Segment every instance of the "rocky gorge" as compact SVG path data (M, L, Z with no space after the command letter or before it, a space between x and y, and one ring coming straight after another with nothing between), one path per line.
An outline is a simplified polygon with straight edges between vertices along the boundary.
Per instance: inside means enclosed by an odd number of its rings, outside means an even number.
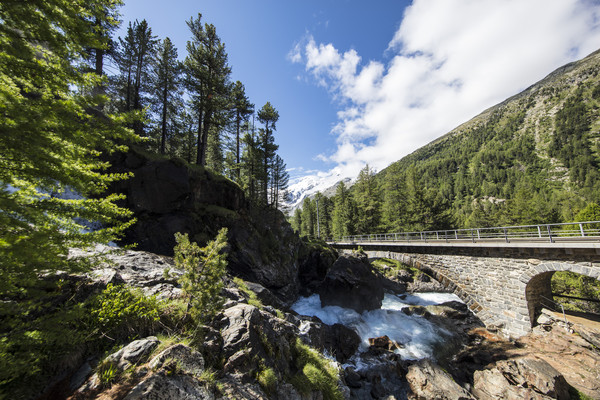
M555 399L600 398L600 333L578 325L564 324L549 313L543 313L538 327L517 341L508 341L488 331L461 301L410 302L411 296L423 291L436 292L444 289L425 272L396 264L372 261L360 253L340 255L323 243L305 242L294 233L282 214L274 210L259 213L251 208L238 186L201 168L193 168L178 160L152 159L135 150L113 161L116 172L133 171L134 177L112 189L127 195L126 205L135 212L138 221L126 234L123 244L138 243L137 250L102 247L71 251L70 257L99 258L92 270L84 275L46 277L60 280L61 294L54 304L73 299L80 303L118 287L131 289L153 304L160 304L167 316L153 316L119 338L106 331L101 339L111 344L107 350L84 344L72 347L62 358L54 362L42 390L30 398L49 399L488 399ZM193 240L204 245L223 226L229 228L227 251L228 266L221 295L226 299L213 321L196 327L192 338L180 335L174 328L185 322L180 275L172 257L175 232L188 233ZM443 334L430 342L431 349L421 353L411 348L411 338L389 334L365 336L353 326L297 312L299 300L319 299L316 306L339 314L347 310L355 315L403 316L417 322L410 335L418 337L429 333L421 328L425 326ZM142 307L133 312L151 313Z
M451 302L439 305L405 307L402 312L429 320L452 332L452 340L446 340L434 359L403 359L396 350L400 344L386 337L371 338L367 347L361 350L361 340L355 331L341 324L327 325L315 317L302 316L284 307L278 299L261 284L228 279L224 294L227 300L223 310L211 325L206 327L202 342L197 344L147 337L133 341L102 359L88 359L61 384L75 390L67 397L71 399L112 398L137 399L155 398L160 399L313 399L317 398L376 399L518 399L563 399L576 398L574 389L592 398L598 398L600 391L598 372L600 368L600 333L575 325L566 325L548 313L542 314L541 324L528 335L511 343L484 329L463 303ZM177 298L180 294L176 269L169 279L163 277L164 268L173 267L172 258L129 250L108 256L109 262L88 275L95 285L124 284L137 287L145 293L167 299ZM324 381L320 386L305 382L307 359L313 359L330 369L337 391L329 392ZM119 379L107 386L101 379L101 366L108 364L115 367ZM336 265L369 265L364 257L344 256L337 259ZM272 371L274 378L266 381L264 371ZM339 271L333 271L333 276L341 277Z

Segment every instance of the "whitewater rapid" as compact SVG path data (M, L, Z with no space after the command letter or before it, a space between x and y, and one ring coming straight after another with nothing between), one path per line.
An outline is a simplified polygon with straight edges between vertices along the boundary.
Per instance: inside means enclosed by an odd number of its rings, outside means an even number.
M360 351L366 350L368 346L368 339L385 335L403 345L402 349L396 351L402 358L411 360L426 358L435 358L434 351L436 346L443 343L445 339L451 336L450 332L432 323L423 317L415 315L407 315L400 310L411 305L420 305L424 306L444 303L450 301L457 301L462 302L456 295L447 293L419 293L402 295L403 299L393 294L385 294L382 305L380 309L359 313L351 309L335 306L321 307L320 296L316 294L309 297L301 297L291 308L300 315L315 316L328 325L339 323L356 330L362 341Z

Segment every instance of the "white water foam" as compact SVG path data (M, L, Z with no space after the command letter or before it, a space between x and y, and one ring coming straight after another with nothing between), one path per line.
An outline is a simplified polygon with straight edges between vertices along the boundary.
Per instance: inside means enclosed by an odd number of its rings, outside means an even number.
M319 295L314 295L300 298L291 308L300 315L315 316L325 323L330 325L340 323L354 329L359 335L362 341L360 350L364 351L368 346L368 339L385 335L403 345L405 347L397 351L403 359L418 359L434 357L434 347L451 334L449 332L420 316L410 316L403 313L401 309L410 305L428 305L439 304L449 301L461 301L456 295L445 293L419 293L400 297L390 294L385 295L381 309L366 311L361 314L353 310L336 306L321 307Z

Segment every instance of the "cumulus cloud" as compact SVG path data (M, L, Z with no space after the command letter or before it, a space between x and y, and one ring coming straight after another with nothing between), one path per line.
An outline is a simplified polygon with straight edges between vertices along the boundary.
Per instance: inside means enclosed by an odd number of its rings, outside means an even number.
M416 0L405 11L401 24L389 43L386 62L378 60L363 60L355 50L339 50L332 44L317 43L310 35L290 53L290 59L304 64L306 72L318 84L326 88L339 105L338 120L332 131L337 137L337 150L331 154L321 154L319 158L336 163L329 175L354 177L366 162L378 170L442 135L491 106L522 90L563 64L584 57L600 47L600 3L589 0L564 0L558 1L536 0Z

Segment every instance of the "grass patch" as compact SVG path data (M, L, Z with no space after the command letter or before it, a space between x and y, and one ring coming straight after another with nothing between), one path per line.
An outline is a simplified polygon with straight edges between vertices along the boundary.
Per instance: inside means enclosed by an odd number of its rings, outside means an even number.
M339 377L339 373L338 369L334 363L323 356L316 350L305 344L298 338L293 348L293 356L295 357L298 373L290 378L290 382L302 395L309 395L313 391L318 391L322 393L324 400L342 400L343 396L338 385Z
M244 280L238 277L234 277L233 280L240 290L247 296L247 300L248 304L256 307L262 309L264 305L261 300L257 297L256 293L249 289Z
M401 271L408 271L414 277L418 276L423 273L418 269L404 264L396 260L389 259L385 258L381 258L372 261L371 264L374 267L381 273L388 278L392 279L396 279Z
M275 372L272 368L266 368L259 371L257 376L257 380L261 387L266 393L267 395L272 396L275 394L276 387L278 382L278 379Z

